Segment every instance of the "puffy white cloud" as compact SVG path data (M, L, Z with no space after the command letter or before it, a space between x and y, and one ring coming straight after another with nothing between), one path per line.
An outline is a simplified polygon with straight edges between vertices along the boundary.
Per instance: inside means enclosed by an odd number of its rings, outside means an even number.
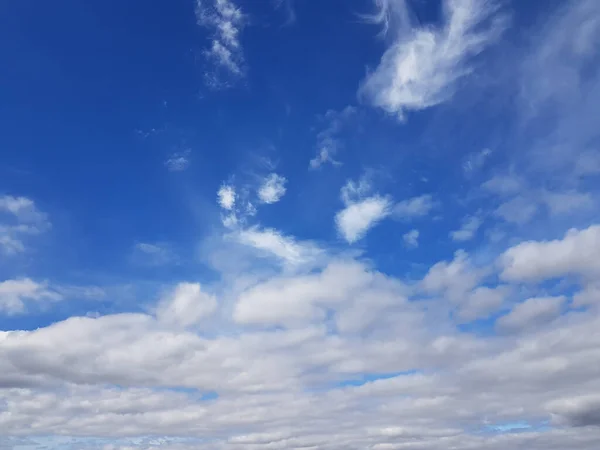
M0 313L5 313L9 315L21 314L26 312L26 303L29 301L54 301L59 300L63 297L53 290L49 289L47 283L38 283L28 278L8 280L0 282Z
M563 239L548 241L530 241L521 243L509 249L498 259L502 269L502 277L507 280L518 281L533 281L571 275L594 276L600 274L600 228L598 224L582 230L572 229L567 232Z
M343 238L350 243L354 243L364 237L368 230L375 226L380 221L391 214L391 203L388 198L379 196L374 196L362 200L357 203L350 204L345 208L337 213L335 219L338 230Z
M380 8L379 19L386 24L387 32L392 34L393 41L383 55L377 68L367 76L360 87L359 94L374 105L403 118L406 112L424 109L438 104L452 97L457 82L471 72L470 59L481 52L499 36L503 23L494 16L497 9L497 3L481 0L468 0L464 1L448 0L443 1L443 25L439 27L431 25L412 26L408 3L404 0L376 1Z
M467 253L461 250L456 252L452 261L442 261L437 263L431 267L422 281L421 285L424 291L430 293L445 293L448 297L453 299L462 298L465 294L476 286L483 274L483 270L474 267Z
M473 239L483 221L478 215L474 215L465 218L460 229L451 232L450 236L453 241L467 241Z
M509 286L499 286L492 288L484 286L480 286L457 300L460 302L458 310L458 315L460 319L467 321L478 319L486 318L492 313L498 311L503 305L506 298L510 292Z
M287 181L285 177L272 173L264 179L258 191L258 197L262 203L271 204L278 202L286 193L286 189L285 185Z
M226 210L231 210L234 208L236 201L236 194L235 189L232 185L223 184L219 189L217 193L218 202L221 207Z
M166 293L159 303L156 309L156 317L162 322L171 325L186 327L196 325L202 320L214 313L217 307L217 301L215 297L202 291L200 284L196 283L180 283L170 292Z
M410 219L426 216L435 206L435 202L430 194L425 194L420 196L415 197L398 202L393 209L393 216L402 220L412 220Z
M418 242L419 236L420 234L418 230L414 229L403 235L404 245L409 248L414 248L418 247L419 243Z
M506 329L521 330L527 327L543 324L557 318L560 314L562 308L566 301L566 297L562 296L558 297L546 297L532 298L528 299L522 303L518 304L506 315L502 317L497 321L497 325L501 328Z

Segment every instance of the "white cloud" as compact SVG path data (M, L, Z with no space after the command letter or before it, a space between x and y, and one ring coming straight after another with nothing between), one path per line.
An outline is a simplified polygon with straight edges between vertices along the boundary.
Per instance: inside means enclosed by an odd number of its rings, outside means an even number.
M590 210L594 208L595 204L593 197L590 193L583 193L572 191L568 192L545 192L542 197L549 209L551 214L557 215L564 214L568 214L579 211Z
M536 200L523 196L517 196L512 199L502 203L494 212L495 215L503 219L507 222L519 225L523 225L530 222L534 218L538 211L538 206Z
M264 179L258 191L258 197L262 203L271 204L278 202L286 193L286 189L285 185L287 181L285 177L272 173Z
M54 301L62 299L61 295L54 291L49 289L46 283L38 283L28 278L8 280L0 282L0 313L4 312L9 315L22 314L26 312L26 303L29 301Z
M17 197L6 195L0 197L0 234L0 249L6 254L11 255L25 251L25 246L23 241L29 236L36 235L48 230L51 226L46 213L40 212L32 200L25 197Z
M464 173L468 176L475 172L479 171L485 164L488 158L492 154L491 150L487 149L480 150L481 151L469 154L465 160L463 164L463 169Z
M443 26L437 27L430 24L417 26L412 26L410 19L412 15L406 0L386 0L376 2L380 10L378 18L386 25L387 32L392 34L393 42L385 52L377 68L367 76L360 87L359 94L374 105L403 118L406 112L424 109L438 104L452 97L458 81L471 72L470 59L480 53L498 37L502 28L502 21L494 17L497 7L496 2L480 0L469 0L463 1L443 0Z
M321 250L314 244L310 242L299 242L292 238L284 235L273 229L261 229L256 227L248 229L242 230L233 235L240 243L254 248L267 255L275 257L287 265L299 265L311 263L321 254Z
M453 301L462 301L470 290L474 288L483 275L482 271L474 267L470 258L466 252L460 250L456 252L452 261L442 261L437 263L431 267L422 281L421 286L424 291L431 294L440 293L444 294Z
M414 218L422 217L428 215L431 210L436 206L431 195L426 194L401 201L396 204L393 209L393 216L402 220L410 220Z
M473 239L478 230L483 222L481 218L477 215L473 215L465 218L460 229L453 231L449 234L453 241L467 241Z
M236 194L234 186L223 184L219 189L217 194L218 200L219 205L224 209L229 211L233 209L235 205L236 199Z
M418 242L419 236L420 234L418 230L414 229L403 235L403 237L404 243L406 247L411 248L417 248L419 244Z
M163 297L157 307L156 312L156 316L159 321L166 324L184 327L196 325L214 313L217 307L217 301L215 297L202 291L200 284L196 283L180 283L170 292Z
M510 290L507 286L499 286L492 288L482 286L476 288L472 291L460 299L460 304L458 310L459 318L468 321L485 318L494 312L498 311L502 306Z
M163 243L154 243L140 242L135 244L134 249L134 261L146 265L157 266L167 264L176 260L175 256L168 245Z
M187 150L186 151L173 153L165 162L165 165L169 171L174 172L184 171L189 167L190 163L189 155L191 151Z
M363 238L367 231L373 227L391 213L391 204L388 198L377 196L373 196L355 203L350 204L336 214L335 220L338 230L344 239L350 243L353 243Z
M502 269L502 277L507 280L518 281L535 281L570 275L595 276L600 274L600 229L600 225L594 225L582 230L570 229L561 240L543 241L530 241L521 243L509 249L498 259Z
M324 163L329 163L333 165L341 165L335 158L335 157L342 145L339 135L353 117L357 115L357 108L351 106L347 106L341 111L330 110L324 115L323 119L326 125L324 129L317 134L317 155L310 161L309 166L312 169L319 169Z
M497 326L502 329L521 330L525 328L546 323L558 317L561 313L561 309L566 301L566 297L561 296L559 297L549 297L531 298L515 306L510 313L500 318L497 322Z
M198 24L208 29L212 34L210 47L204 51L208 60L214 64L214 70L210 70L205 73L205 80L210 88L221 88L226 87L230 84L230 80L242 77L244 70L244 58L239 36L246 22L243 12L232 0L196 0L196 15Z
M503 196L516 194L520 192L524 189L524 183L522 179L512 174L508 174L504 175L496 175L482 184L482 188L490 192Z
M591 283L582 290L576 293L573 297L573 304L575 307L590 306L600 306L600 283Z

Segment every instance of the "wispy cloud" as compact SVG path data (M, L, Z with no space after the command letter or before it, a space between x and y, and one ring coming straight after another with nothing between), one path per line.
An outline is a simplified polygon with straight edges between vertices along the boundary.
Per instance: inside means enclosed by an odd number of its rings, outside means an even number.
M62 299L61 295L48 287L47 283L39 283L27 278L8 280L0 282L0 313L5 313L9 315L14 315L26 313L26 303L29 301L56 301Z
M407 112L424 109L438 104L452 97L458 81L471 72L470 62L472 58L480 53L489 45L496 40L503 28L503 21L496 15L497 3L484 0L443 1L443 25L437 27L431 24L415 26L411 18L408 2L404 0L377 0L378 13L374 18L383 25L385 33L391 35L393 41L384 54L378 67L366 77L359 90L359 95L373 105L402 118Z
M189 167L190 163L190 150L185 150L185 151L173 153L169 157L165 162L165 165L169 171L174 172L184 171Z
M25 197L17 197L5 195L0 198L0 249L6 254L15 254L25 251L24 239L28 236L39 234L48 230L51 226L46 213L40 211L36 206L33 200Z
M258 196L261 203L270 204L276 203L285 195L286 191L285 185L287 181L285 177L273 173L264 178L264 179L258 190Z
M418 240L420 235L419 231L416 229L414 229L410 231L403 235L403 239L404 243L407 248L416 248L420 245L419 244Z
M473 215L465 218L460 228L457 230L450 232L450 236L453 241L467 241L473 239L473 238L484 221L477 215Z
M239 35L245 24L245 17L241 9L231 0L197 0L196 7L196 15L198 24L208 29L212 35L210 45L205 51L206 59L214 66L205 72L205 81L209 87L217 89L227 87L235 80L243 76L244 70L244 57Z
M403 220L409 220L420 217L423 217L429 214L436 204L431 195L426 194L398 202L393 209L393 213L394 217Z
M330 110L324 115L323 120L325 123L325 128L317 134L317 155L310 161L309 166L312 169L318 169L324 164L329 163L333 165L340 165L341 163L335 159L337 153L343 147L339 135L343 129L352 118L355 117L358 111L356 107L352 106L348 106L340 111Z
M134 249L134 261L143 265L154 266L160 266L174 262L176 258L169 245L162 243L156 243L140 242L135 244Z

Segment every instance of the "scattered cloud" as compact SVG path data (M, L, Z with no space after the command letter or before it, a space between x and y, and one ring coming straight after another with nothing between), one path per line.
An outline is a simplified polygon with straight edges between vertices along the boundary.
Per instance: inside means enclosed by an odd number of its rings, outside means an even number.
M265 178L259 188L258 193L259 200L263 203L268 204L272 204L277 202L285 195L286 191L285 185L287 181L285 177L272 173Z
M503 203L495 210L494 214L507 222L518 225L523 225L529 223L535 216L538 212L538 203L532 198L524 196L517 196Z
M537 281L570 275L594 276L600 274L600 258L596 257L600 254L600 225L594 225L582 230L572 229L565 234L564 238L550 241L530 241L521 243L508 249L499 259L500 264L503 269L502 276L505 280L518 281Z
M190 154L190 150L184 150L186 151L173 153L165 162L165 165L169 171L174 172L178 172L186 170L190 164L190 160L189 158Z
M156 309L156 317L161 322L170 325L184 327L188 327L199 324L202 320L207 318L214 313L217 308L217 301L215 297L202 291L201 285L197 283L180 283L162 297Z
M162 243L154 243L140 242L135 244L134 249L134 260L144 265L159 266L171 263L176 259L169 245Z
M391 208L392 204L389 198L378 195L368 195L371 190L371 185L366 177L362 177L358 183L350 180L341 188L341 198L345 205L345 208L338 212L335 217L335 221L339 234L349 243L353 243L363 238L367 232L379 222L391 214Z
M450 236L453 241L457 241L461 242L466 241L473 239L483 222L483 220L477 215L473 215L465 218L460 229L450 232Z
M342 147L342 143L339 137L345 126L357 115L358 111L356 107L352 106L346 106L342 111L329 110L322 119L325 124L325 128L317 134L317 155L310 161L309 166L312 169L319 169L324 163L329 163L333 165L340 165L341 163L334 158Z
M38 283L28 278L8 280L0 282L0 313L4 313L10 316L26 313L27 302L32 301L36 302L45 301L56 301L62 299L61 295L48 287L47 283Z
M367 75L360 88L359 95L373 105L401 118L408 112L421 110L438 104L447 100L453 96L457 83L471 72L471 59L480 53L498 38L504 27L504 20L496 14L498 7L496 2L480 0L470 0L463 2L443 0L443 25L437 27L431 24L415 25L412 20L408 2L404 0L375 1L379 9L377 18L393 41L383 55L377 68Z
M33 200L23 197L17 197L6 195L0 197L0 250L7 255L12 255L26 251L24 241L28 236L37 235L46 231L51 227L47 214L40 211L36 206Z
M393 216L401 220L409 220L425 216L436 206L432 196L428 194L423 195L404 200L396 204L393 209Z
M294 9L293 0L273 0L274 5L276 9L282 11L285 16L284 26L289 26L296 22L296 13Z
M218 200L220 207L226 210L230 211L234 208L236 200L236 193L235 188L231 185L223 184L219 189L217 194Z
M205 72L205 82L211 88L218 89L230 86L232 80L238 79L244 75L244 57L239 35L246 23L246 19L241 9L231 0L196 0L196 15L198 24L208 30L211 34L211 44L204 52L208 61L214 67Z
M486 162L489 157L492 153L490 149L484 149L479 152L472 153L468 155L463 163L463 168L464 174L468 176L482 169Z
M291 266L307 264L313 261L322 253L318 246L310 242L299 242L292 238L284 235L273 229L261 229L254 227L237 232L234 236L242 244L252 247L266 255L275 257L285 264Z
M410 231L403 235L403 239L404 243L407 248L417 248L419 244L418 242L419 236L420 234L418 230L414 229Z
M583 193L572 191L568 192L545 192L542 197L549 209L551 214L556 215L573 213L579 211L587 211L592 210L595 206L594 197L589 193Z

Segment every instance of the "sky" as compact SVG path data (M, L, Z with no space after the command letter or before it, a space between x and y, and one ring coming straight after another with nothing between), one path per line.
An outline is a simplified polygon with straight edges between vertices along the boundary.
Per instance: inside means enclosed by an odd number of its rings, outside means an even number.
M591 0L310 0L34 1L0 1L0 335L0 450L312 450L596 450L600 443L600 90L600 2Z

